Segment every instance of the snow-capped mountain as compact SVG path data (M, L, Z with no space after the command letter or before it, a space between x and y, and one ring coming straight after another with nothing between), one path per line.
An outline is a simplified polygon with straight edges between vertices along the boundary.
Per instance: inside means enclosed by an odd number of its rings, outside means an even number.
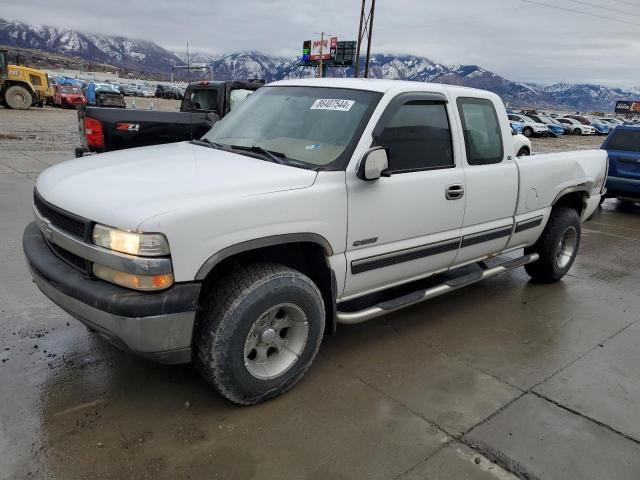
M507 105L513 107L548 108L583 111L611 111L617 100L637 99L640 95L640 88L621 89L587 84L578 85L566 84L543 86L510 81L477 65L445 65L424 56L377 54L372 56L370 66L370 77L433 82L467 86L489 90L499 94ZM90 62L108 64L134 71L168 75L173 65L186 63L186 52L170 52L152 42L81 32L55 27L29 25L21 22L0 20L0 45L27 48L84 59ZM190 58L191 63L206 63L212 67L214 78L220 80L245 80L251 78L260 78L270 81L286 78L314 77L316 73L315 69L300 66L298 59L265 55L255 51L249 51L214 55L191 51ZM328 75L335 77L353 77L353 68L328 69Z
M53 53L74 56L93 62L110 64L119 67L138 71L157 72L169 72L171 66L182 62L175 55L152 42L141 40L136 40L120 37L79 32L68 29L39 25L30 25L16 21L7 21L0 18L0 44L4 45L41 50Z

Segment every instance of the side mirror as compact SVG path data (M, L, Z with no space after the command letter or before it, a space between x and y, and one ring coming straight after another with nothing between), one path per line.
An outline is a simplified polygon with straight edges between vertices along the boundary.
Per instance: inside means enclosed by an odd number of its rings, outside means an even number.
M388 149L384 147L373 147L364 154L359 165L357 176L362 179L368 181L376 180L383 176L390 176L386 171L388 168Z

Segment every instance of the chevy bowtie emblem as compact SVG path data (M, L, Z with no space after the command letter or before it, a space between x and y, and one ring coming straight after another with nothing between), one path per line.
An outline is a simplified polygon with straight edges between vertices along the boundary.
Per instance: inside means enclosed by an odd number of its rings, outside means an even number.
M53 233L51 227L51 222L48 218L42 217L40 221L40 226L44 236L46 239L52 241Z

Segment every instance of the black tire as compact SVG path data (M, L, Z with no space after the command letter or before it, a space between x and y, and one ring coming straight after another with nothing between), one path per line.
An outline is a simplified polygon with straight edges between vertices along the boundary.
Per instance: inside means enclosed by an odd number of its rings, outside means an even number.
M26 88L19 85L13 85L6 90L5 96L5 100L9 107L13 109L22 110L29 109L32 105L33 101L33 97L30 91Z
M530 155L530 152L528 148L524 147L522 147L517 154L517 157L528 156Z
M533 129L530 127L525 127L523 130L523 135L528 138L532 137L533 135Z
M573 131L573 134L576 135L581 135L582 133L581 129L577 128L576 127Z
M228 274L223 276L211 285L209 298L204 301L203 310L199 313L194 333L193 344L195 365L205 380L227 399L241 405L257 404L287 392L300 380L315 358L323 336L325 324L325 309L320 291L310 279L298 271L282 265L267 263L257 263L244 266L237 266ZM264 317L264 313L282 304L294 305L305 313L307 325L306 338L296 360L280 373L269 379L257 378L250 370L245 344L252 334L256 321Z
M581 234L581 227L580 218L576 210L568 207L558 207L553 209L545 229L536 243L532 246L525 249L524 254L538 253L540 257L538 261L525 265L525 270L532 280L539 283L551 283L559 281L570 269L574 261L580 246ZM564 248L563 237L567 231L575 234L575 242L570 255L563 255L560 261L559 254L560 248Z

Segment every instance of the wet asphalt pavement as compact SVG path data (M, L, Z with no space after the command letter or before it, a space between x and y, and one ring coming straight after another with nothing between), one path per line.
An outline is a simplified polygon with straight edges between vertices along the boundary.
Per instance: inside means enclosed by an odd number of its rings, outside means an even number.
M583 230L583 243L575 265L562 282L552 285L530 284L523 268L360 326L340 327L336 336L326 338L316 361L304 379L287 395L257 407L238 407L225 401L205 385L191 366L160 366L115 350L45 298L31 282L22 255L21 234L31 219L32 191L37 174L49 165L70 158L77 142L74 112L56 110L13 112L0 109L0 454L0 479L220 478L225 479L501 479L522 478L559 479L640 479L640 296L640 207L625 208L610 199ZM554 149L553 139L534 142L534 151ZM600 139L575 139L571 142L596 146Z

